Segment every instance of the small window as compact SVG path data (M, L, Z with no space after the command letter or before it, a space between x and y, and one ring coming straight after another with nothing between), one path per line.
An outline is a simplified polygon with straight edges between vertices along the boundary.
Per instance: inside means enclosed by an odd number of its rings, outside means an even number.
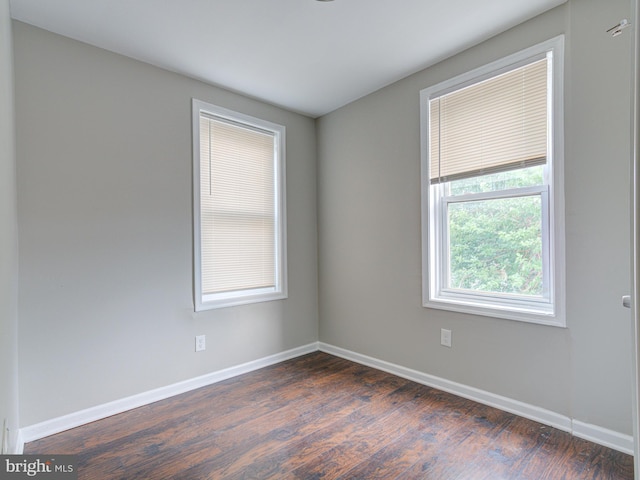
M284 163L285 127L198 101L193 99L194 209L194 286L196 311L287 298L286 272Z
M458 77L421 91L423 223L423 306L560 326L564 326L564 254L562 156L562 71L563 37L550 41Z

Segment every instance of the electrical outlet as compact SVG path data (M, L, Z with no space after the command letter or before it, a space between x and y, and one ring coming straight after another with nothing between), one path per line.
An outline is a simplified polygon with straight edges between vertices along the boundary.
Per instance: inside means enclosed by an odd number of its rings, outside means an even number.
M447 329L441 329L441 345L448 347L452 347L452 331Z
M206 349L206 339L205 335L199 335L195 337L195 350L196 352L203 351Z

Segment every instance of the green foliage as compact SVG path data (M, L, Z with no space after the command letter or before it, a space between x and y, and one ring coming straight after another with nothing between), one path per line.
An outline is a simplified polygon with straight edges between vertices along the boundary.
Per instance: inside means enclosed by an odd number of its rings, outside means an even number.
M539 196L531 196L494 199L454 203L450 203L448 211L450 253L450 287L470 290L538 296L542 294L543 280L542 251L542 229L541 200ZM507 180L509 188L518 187L517 182ZM521 178L522 183L531 184L532 178ZM538 172L526 172L526 176L538 177Z

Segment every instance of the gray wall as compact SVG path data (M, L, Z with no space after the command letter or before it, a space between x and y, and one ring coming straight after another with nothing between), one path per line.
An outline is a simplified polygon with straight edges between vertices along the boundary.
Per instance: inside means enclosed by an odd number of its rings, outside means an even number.
M621 307L620 296L629 292L629 243L630 73L631 31L613 39L604 31L630 14L628 0L571 0L564 5L462 53L374 93L318 120L318 194L320 341L498 394L625 434L631 434L630 311ZM565 163L567 302L567 329L421 308L420 171L419 90L552 37L566 33L565 133L566 153ZM439 345L441 327L453 330L453 349Z
M9 448L13 451L18 425L18 414L17 311L17 275L18 271L17 252L17 224L14 123L13 78L13 60L11 26L8 0L0 0L0 233L0 395L0 430L6 420L10 433Z
M21 422L24 426L318 341L317 301L316 166L315 121L166 71L17 22L14 26L15 56L20 289L19 298L20 324L19 356ZM192 298L191 149L191 101L192 97L287 126L287 188L289 299L194 314ZM194 335L207 335L207 351L194 353Z

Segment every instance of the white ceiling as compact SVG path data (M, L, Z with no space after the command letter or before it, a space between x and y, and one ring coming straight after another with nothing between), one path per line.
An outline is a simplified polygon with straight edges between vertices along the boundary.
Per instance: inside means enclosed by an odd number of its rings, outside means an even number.
M315 117L322 115L408 75L424 68L562 3L567 0L338 0L327 2L312 0L10 0L12 17L24 22L274 104Z

